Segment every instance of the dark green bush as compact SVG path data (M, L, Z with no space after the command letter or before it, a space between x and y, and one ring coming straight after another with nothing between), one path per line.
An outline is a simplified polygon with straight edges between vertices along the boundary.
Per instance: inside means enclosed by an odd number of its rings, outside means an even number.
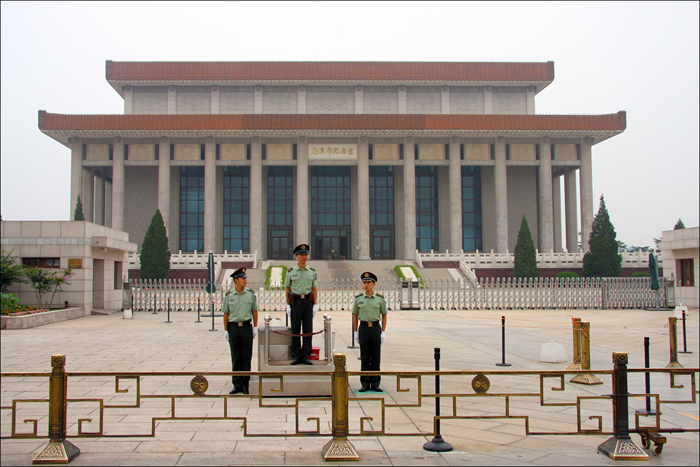
M650 273L646 272L635 272L630 276L633 277L650 277Z
M579 274L575 272L571 271L563 271L556 275L555 277L562 277L566 278L567 277L571 278L575 278L579 277Z

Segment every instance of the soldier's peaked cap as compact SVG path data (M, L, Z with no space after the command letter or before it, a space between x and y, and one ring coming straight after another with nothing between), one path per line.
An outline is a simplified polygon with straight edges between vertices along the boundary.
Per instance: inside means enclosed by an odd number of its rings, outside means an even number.
M297 246L293 249L293 254L296 255L300 253L307 253L307 255L310 251L310 246L307 244L301 244Z
M244 267L242 268L240 268L234 271L235 272L229 276L233 278L235 278L234 279L243 277L247 277L246 272L246 268Z
M361 280L364 282L377 282L377 276L374 274L370 272L365 272L361 274Z

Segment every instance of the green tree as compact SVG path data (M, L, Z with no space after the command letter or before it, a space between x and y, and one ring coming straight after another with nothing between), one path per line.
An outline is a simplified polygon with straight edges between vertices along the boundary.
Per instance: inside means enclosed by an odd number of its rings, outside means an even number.
M64 270L57 273L54 273L51 279L51 284L53 289L51 297L49 301L48 308L50 309L52 305L55 296L57 292L62 292L62 285L71 285L68 281L73 275L73 271L69 268Z
M170 265L170 252L168 248L168 238L162 215L158 208L153 217L144 239L141 250L140 260L141 266L141 279L165 279L169 273Z
M618 252L618 244L614 227L611 222L606 207L603 196L601 195L598 213L596 215L593 222L592 229L589 239L589 250L584 256L582 274L585 277L619 277L621 272L621 264L622 258Z
M76 206L74 214L74 221L84 221L85 219L83 212L83 206L80 197L78 194Z
M685 226L682 220L679 218L677 222L674 227L674 230L685 229Z
M27 283L25 268L21 265L16 263L14 258L11 254L13 250L9 252L1 249L0 264L0 291L4 293L9 286L13 283Z
M51 291L53 287L53 274L50 270L39 268L27 268L26 271L30 286L34 289L37 301L37 305L40 309L43 305L42 296Z
M536 257L536 252L531 233L525 215L522 219L514 254L514 269L513 273L514 277L539 277L537 268Z

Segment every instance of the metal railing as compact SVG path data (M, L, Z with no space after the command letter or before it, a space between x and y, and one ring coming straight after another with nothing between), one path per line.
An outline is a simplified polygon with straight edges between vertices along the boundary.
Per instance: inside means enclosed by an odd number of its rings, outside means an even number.
M347 436L430 436L439 431L439 420L521 420L526 435L615 435L598 448L614 458L649 458L630 438L630 433L640 433L646 446L650 433L698 432L697 424L682 428L677 420L670 426L662 425L660 404L696 404L698 368L627 369L627 353L613 353L614 368L610 370L516 371L401 371L365 372L347 371L345 355L335 355L333 372L66 372L64 354L51 357L52 373L2 373L2 391L10 394L11 404L0 407L11 414L10 433L2 433L2 438L49 438L49 442L34 459L34 463L67 463L81 451L66 438L97 438L154 437L162 422L222 420L239 421L244 437L277 437L314 436L333 437L322 451L326 460L358 460L359 456ZM285 376L307 375L325 376L331 379L332 397L290 397L250 396L209 393L209 381L228 380L233 375L247 375L258 378L278 381L281 389ZM262 414L237 410L241 397L257 402L258 407L278 411L294 411L294 422L285 429L256 433L249 430L249 424L262 421L254 419ZM436 411L436 400L449 400L447 414L412 420L415 430L398 432L387 428L387 412L408 408L427 413ZM628 377L648 372L670 375L670 392L680 397L672 399L667 394L629 393ZM593 373L612 378L613 394L595 395L579 386L566 383L566 375L582 376ZM361 376L380 375L390 395L354 396L348 393L350 379ZM49 377L49 398L16 399L17 385L31 384L31 379ZM571 407L571 411L559 413L560 430L542 426L531 418L537 409L532 402L537 402L540 408ZM630 400L649 396L655 401L656 413L650 418L635 414L633 426L629 422ZM128 423L118 422L129 413L150 419L150 432L128 432ZM48 404L48 433L39 431L39 417L33 409L37 404ZM203 401L201 415L192 416L192 402ZM332 418L318 414L320 405L328 413L330 404ZM69 397L74 384L82 397ZM113 380L113 392L105 384L105 379ZM22 429L19 420L31 427L29 431ZM446 390L440 394L440 377ZM315 409L305 413L311 403ZM368 416L366 410L373 411L374 416Z
M660 288L656 291L651 289L651 278L641 278L539 278L533 279L489 278L477 280L423 279L420 294L421 307L425 309L491 309L495 310L512 309L631 309L672 306L673 284L660 279ZM206 282L202 280L178 280L152 281L139 279L130 281L134 311L166 311L169 299L171 311L197 311L208 312L220 310L223 298L227 291L220 289L210 295L204 289ZM355 295L362 292L361 281L354 279L320 279L319 284L319 308L328 311L347 310L351 309ZM283 290L265 288L263 283L259 284L251 281L248 286L255 292L260 311L283 311L287 307ZM383 278L376 284L375 291L384 296L388 309L400 309L400 280L396 278Z

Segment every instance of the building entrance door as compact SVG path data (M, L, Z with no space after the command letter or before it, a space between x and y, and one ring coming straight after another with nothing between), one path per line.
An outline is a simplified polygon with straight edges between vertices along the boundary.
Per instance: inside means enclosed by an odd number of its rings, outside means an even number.
M311 168L311 221L312 245L316 252L311 255L318 259L329 259L333 255L335 259L352 259L350 248L351 242L351 205L350 168L341 166L333 167L325 167L317 166Z
M348 259L348 238L344 236L337 236L341 232L335 231L329 232L336 235L330 236L316 237L316 249L317 253L315 255L316 258L325 260L330 259Z

